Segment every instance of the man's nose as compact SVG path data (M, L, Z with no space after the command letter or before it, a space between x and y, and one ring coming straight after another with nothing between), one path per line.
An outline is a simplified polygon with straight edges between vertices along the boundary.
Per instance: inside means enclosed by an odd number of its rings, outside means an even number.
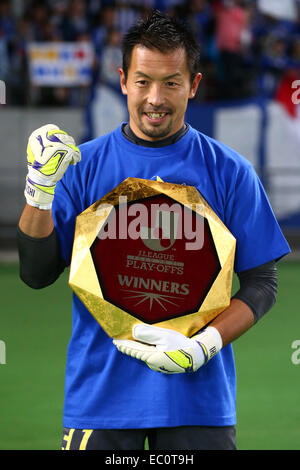
M164 96L162 88L160 84L153 83L150 88L149 90L148 99L148 103L152 105L152 106L156 108L162 105L164 101Z

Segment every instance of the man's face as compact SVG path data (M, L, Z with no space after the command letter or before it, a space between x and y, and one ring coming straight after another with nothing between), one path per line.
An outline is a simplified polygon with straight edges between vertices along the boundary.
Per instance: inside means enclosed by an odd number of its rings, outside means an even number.
M140 138L153 141L167 137L175 133L183 126L185 113L189 99L195 96L201 77L199 72L191 85L190 74L188 67L185 50L180 48L165 54L155 49L153 50L138 45L133 49L126 81L123 70L119 69L121 87L123 94L127 95L127 102L129 114L129 121L132 131Z

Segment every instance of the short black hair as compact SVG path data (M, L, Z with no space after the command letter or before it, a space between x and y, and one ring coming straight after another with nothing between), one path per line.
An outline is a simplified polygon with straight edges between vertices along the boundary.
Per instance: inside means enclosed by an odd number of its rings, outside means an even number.
M193 33L186 24L157 10L153 10L146 19L141 19L127 31L123 38L122 46L123 62L122 69L127 80L128 70L130 66L131 57L133 48L138 44L150 49L156 49L163 53L167 53L183 47L187 55L187 62L191 77L191 83L199 71L200 55L200 47Z

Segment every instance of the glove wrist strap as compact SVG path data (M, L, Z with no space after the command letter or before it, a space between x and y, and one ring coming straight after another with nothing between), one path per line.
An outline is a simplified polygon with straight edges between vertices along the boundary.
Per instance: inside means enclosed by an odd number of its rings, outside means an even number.
M47 210L51 209L52 203L54 196L54 192L55 186L51 187L39 185L34 183L28 177L26 180L25 190L24 193L27 203L32 206L40 209Z
M207 327L205 330L193 338L201 348L205 358L203 363L206 363L214 356L219 352L223 345L222 339L220 334L216 328L212 327Z

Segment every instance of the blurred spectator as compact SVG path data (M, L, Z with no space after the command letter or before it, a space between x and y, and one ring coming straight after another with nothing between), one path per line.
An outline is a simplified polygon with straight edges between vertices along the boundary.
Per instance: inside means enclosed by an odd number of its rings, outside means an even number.
M298 35L293 38L290 50L291 66L294 67L300 68L300 35Z
M155 8L161 11L171 13L179 7L183 6L187 3L189 3L185 0L154 0L154 4L153 8Z
M21 18L17 20L13 18L10 1L4 1L0 3L0 79L4 80L6 84L6 95L7 103L14 105L22 105L26 104L26 94L28 86L26 70L26 36L28 33L28 23Z
M27 39L29 36L29 22L24 18L20 18L17 24L16 33L14 38L10 45L9 68L9 75L7 78L7 101L12 105L23 105L27 104L28 98L28 93L27 58Z
M196 100L201 101L213 101L217 99L217 63L216 56L217 54L215 42L215 18L213 9L211 3L207 0L189 0L176 6L171 12L176 17L184 19L185 22L188 23L198 39L201 52L201 72L204 78L197 92Z
M26 11L25 16L28 20L30 25L28 31L29 36L28 39L38 42L41 41L46 41L49 36L45 33L47 26L50 22L50 10L46 3L40 2L36 2L29 6Z
M121 40L121 34L117 28L113 28L108 31L107 39L106 43L103 48L102 58L100 68L101 68L100 77L101 82L111 86L118 89L120 83L118 70L122 63Z
M223 99L228 99L243 98L249 96L249 92L250 86L249 82L250 74L245 73L245 49L247 49L251 40L250 25L250 11L243 0L223 0L214 4L214 9L216 21L215 29L216 41L216 46L219 54L220 76L220 97Z
M54 28L58 31L61 24L65 16L67 15L69 0L48 0L47 4L50 12L51 10L51 14L50 21Z
M92 39L95 51L96 56L99 62L101 61L102 51L107 39L108 31L115 27L115 10L112 6L107 6L101 10L98 14L96 18L94 27L92 31Z
M261 69L258 84L258 92L262 95L266 97L272 98L276 92L276 90L281 79L290 62L287 52L287 46L285 38L279 35L272 34L266 38L264 50L262 51L261 64Z
M6 81L9 74L9 63L8 50L7 41L5 37L0 30L0 79L4 81Z
M89 32L89 26L87 18L87 6L85 0L70 0L67 8L62 20L59 25L60 32L63 40L73 42L71 41L76 41L83 35L87 35Z
M1 0L0 5L0 31L2 36L4 36L7 42L13 41L14 38L16 33L16 21L13 17L13 15L11 9L11 2L8 0Z
M214 8L216 19L216 38L217 46L220 51L224 51L239 55L243 53L243 44L242 42L243 34L247 29L249 25L248 20L248 14L244 2L241 0L225 0L215 3Z
M12 16L11 11L11 7L10 2L6 0L0 3L0 79L6 82L6 84L9 79L10 71L10 55L12 47L16 32L16 25L15 21Z
M133 2L130 0L119 0L115 2L115 26L123 36L131 25L136 22L141 15L143 8L143 1L137 2Z
M210 38L213 31L214 23L214 19L213 10L211 4L206 0L191 0L188 4L188 13L187 20L196 34L200 45L204 49L209 38Z

